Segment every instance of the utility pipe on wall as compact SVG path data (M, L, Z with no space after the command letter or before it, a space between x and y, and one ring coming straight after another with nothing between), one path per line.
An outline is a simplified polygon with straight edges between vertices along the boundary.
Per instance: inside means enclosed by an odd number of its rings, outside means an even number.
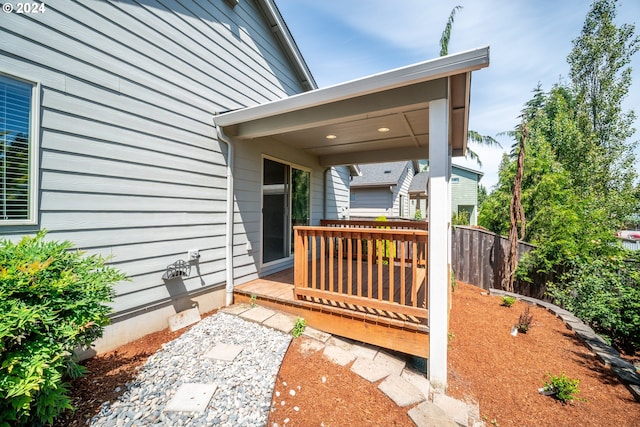
M227 171L226 171L227 185L226 229L225 249L226 265L226 296L225 300L226 306L233 304L234 278L233 255L233 237L234 215L234 189L233 172L234 162L233 141L223 131L220 126L216 125L218 140L226 144L228 149L227 156Z

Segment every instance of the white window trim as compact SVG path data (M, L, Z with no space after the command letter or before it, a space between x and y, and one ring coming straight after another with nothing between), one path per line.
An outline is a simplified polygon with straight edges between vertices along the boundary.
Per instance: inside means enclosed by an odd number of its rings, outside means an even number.
M40 82L17 76L13 74L4 72L0 69L0 75L32 85L32 98L30 115L29 166L29 220L7 220L0 218L0 227L11 226L30 225L34 225L38 224L39 202L38 194L39 188L39 172L40 122L40 113L41 99L40 101L41 86Z

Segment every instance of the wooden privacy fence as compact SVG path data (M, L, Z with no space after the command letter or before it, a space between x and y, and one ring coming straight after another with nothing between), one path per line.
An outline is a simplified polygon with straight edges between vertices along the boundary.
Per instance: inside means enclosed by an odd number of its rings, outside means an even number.
M421 230L392 229L389 222L368 222L377 228L363 226L359 228L337 226L327 227L294 227L295 242L294 261L294 293L296 298L362 311L373 314L423 323L428 318L427 303L427 261L428 231Z
M504 237L486 230L471 227L457 226L452 233L452 267L456 280L471 284L486 289L495 288L500 289L504 272L504 262L508 249L508 239ZM546 299L545 293L546 289L543 281L535 281L531 283L516 281L514 285L514 292L539 299ZM520 257L536 248L532 245L524 242L518 242L518 253Z

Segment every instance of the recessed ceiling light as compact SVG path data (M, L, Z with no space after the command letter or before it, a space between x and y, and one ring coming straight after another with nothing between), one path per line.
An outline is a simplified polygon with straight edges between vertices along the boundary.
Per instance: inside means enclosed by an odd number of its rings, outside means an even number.
M337 136L333 134L328 134L330 135L326 135L326 139L336 139L337 137Z
M385 133L385 132L389 132L390 130L389 128L385 127L380 127L379 129L378 127L378 132Z

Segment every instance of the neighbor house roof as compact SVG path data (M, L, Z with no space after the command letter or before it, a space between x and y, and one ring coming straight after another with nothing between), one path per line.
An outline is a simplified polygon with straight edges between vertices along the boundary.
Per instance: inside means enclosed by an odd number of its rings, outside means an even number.
M399 162L393 162L359 165L361 170L361 176L354 176L350 184L350 188L375 187L386 187L394 185L398 185L403 173L407 167L411 167L411 163L406 161L401 161Z
M321 165L327 166L372 163L426 158L429 151L429 108L431 101L448 99L449 143L454 156L464 156L466 151L471 72L489 66L489 46L426 61L325 88L312 90L279 100L216 115L213 122L226 134L236 139L259 142L266 138L274 139L318 157Z
M457 169L465 171L478 175L478 179L480 179L484 174L483 172L467 167L458 165L456 164L452 164L452 171L454 168Z
M426 195L427 189L427 183L429 175L428 171L422 171L415 175L414 176L410 185L409 190L409 194L422 194Z

